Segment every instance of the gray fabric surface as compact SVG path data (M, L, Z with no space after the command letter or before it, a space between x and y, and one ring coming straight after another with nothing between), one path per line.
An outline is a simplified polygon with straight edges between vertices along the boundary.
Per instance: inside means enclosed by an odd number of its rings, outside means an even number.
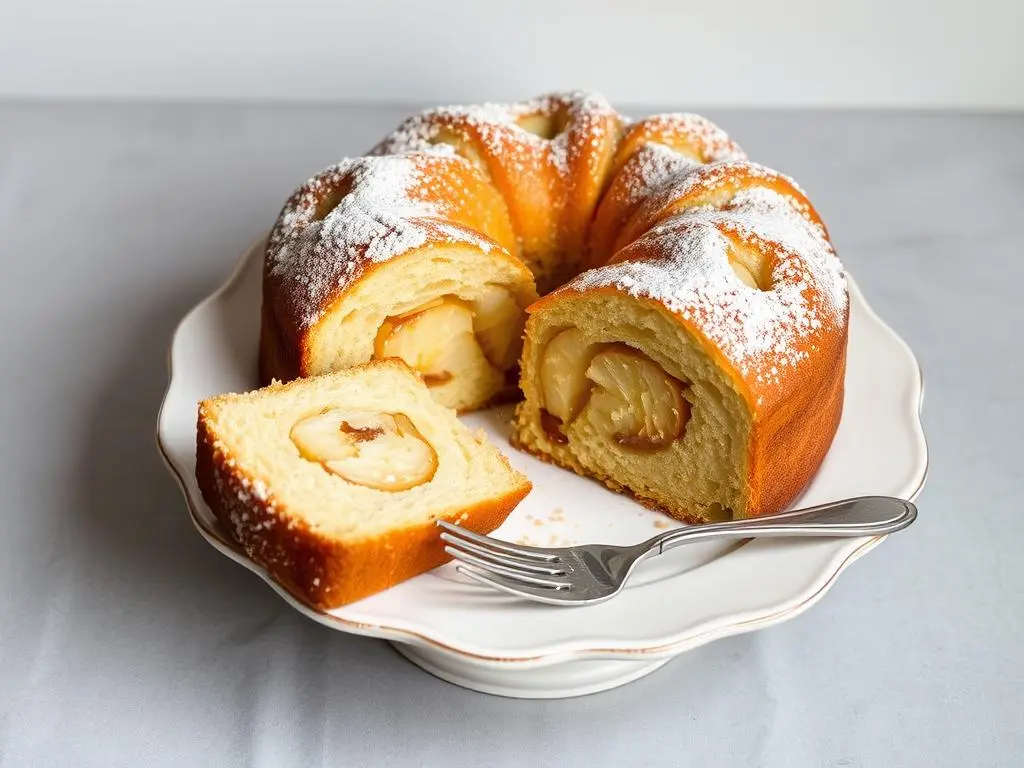
M918 523L850 568L821 603L791 622L692 651L646 679L608 693L564 701L514 701L468 692L427 676L380 642L341 634L300 617L254 577L215 552L192 530L182 499L153 447L154 420L165 382L165 349L177 319L226 276L244 245L269 225L292 186L342 154L360 154L407 109L182 106L0 105L0 358L3 362L0 450L0 765L504 765L1015 766L1024 752L1024 517L1021 438L1024 433L1024 360L1018 304L1024 277L1020 232L1024 211L1024 117L888 113L713 113L756 159L799 178L829 224L841 256L875 308L912 346L926 370L925 424L932 460Z

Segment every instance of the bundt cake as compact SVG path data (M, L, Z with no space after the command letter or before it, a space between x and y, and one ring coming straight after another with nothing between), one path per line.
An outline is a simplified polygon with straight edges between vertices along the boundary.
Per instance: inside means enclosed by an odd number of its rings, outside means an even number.
M743 150L713 123L693 114L667 114L629 121L596 94L568 92L518 104L435 108L410 118L363 157L344 161L309 181L288 200L269 238L265 261L260 363L263 381L314 375L381 358L398 357L417 370L439 403L466 411L523 393L512 430L514 445L634 496L685 521L774 513L790 502L814 474L834 436L842 406L848 315L846 280L823 223L794 181L747 160Z
M203 496L225 531L280 583L304 602L327 609L365 597L448 561L434 525L439 518L485 534L500 525L531 487L525 476L513 469L494 446L462 425L452 411L435 402L422 380L400 361L376 361L336 373L279 384L244 394L225 394L199 404L196 478Z

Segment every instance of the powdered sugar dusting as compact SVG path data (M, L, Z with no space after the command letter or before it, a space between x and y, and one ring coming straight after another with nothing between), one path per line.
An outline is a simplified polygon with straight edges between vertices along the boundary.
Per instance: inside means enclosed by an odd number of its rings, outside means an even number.
M722 129L702 116L691 113L671 113L648 117L639 122L630 130L627 142L632 151L620 174L623 185L624 202L631 206L675 180L683 178L697 166L702 164L746 160L746 154Z
M640 138L653 142L664 142L669 145L682 141L688 144L700 154L699 161L705 163L733 160L746 160L746 154L727 133L714 123L702 116L694 113L669 113L650 116L638 122L632 131L639 134Z
M791 188L796 194L783 195L781 199L788 207L799 212L804 217L811 221L811 212L798 185L791 179L775 171L754 163L743 161L728 161L697 166L688 172L672 176L668 181L652 189L641 200L634 223L644 229L659 218L663 211L685 200L691 201L701 199L713 204L717 199L723 204L731 195L730 190L740 191L749 186L779 186Z
M481 105L465 106L450 105L429 109L411 117L379 143L371 152L375 155L386 155L410 152L431 152L445 154L455 154L456 150L454 146L441 140L441 121L455 119L470 125L481 126L495 125L510 126L515 125L515 117L508 105L486 103Z
M580 290L612 285L634 296L655 299L687 320L731 361L740 373L763 383L778 382L812 353L819 335L843 326L847 310L847 288L841 265L816 215L791 179L745 160L745 154L720 128L698 115L679 113L648 117L630 125L623 146L629 154L612 187L630 212L626 241L639 237L617 254L610 265L583 273L566 288ZM332 297L362 273L367 263L383 262L431 242L462 242L489 252L495 243L453 221L453 212L473 196L440 166L473 163L483 170L507 195L536 194L538 184L550 184L549 206L565 205L571 190L589 182L598 190L605 186L603 152L615 140L623 120L597 93L571 92L515 104L440 107L412 117L378 145L370 157L347 160L317 176L296 192L283 211L267 248L266 275L279 283L284 316L294 319L300 331L320 320ZM764 291L744 285L729 264L738 251L771 261L771 286ZM543 247L557 254L561 241L545 242ZM338 204L331 211L317 211L324 200Z
M613 264L586 272L565 287L579 292L609 285L636 297L654 299L689 322L727 357L741 374L762 383L780 383L788 368L795 368L809 355L815 334L841 327L846 318L847 290L842 266L820 227L800 214L783 195L762 187L739 192L723 210L710 206L692 208L667 220L618 253ZM772 260L771 288L764 291L744 285L730 266L730 252L738 245L756 250Z
M623 202L630 206L635 205L643 198L699 165L697 161L662 144L650 143L640 149L630 157L619 176L624 181L622 190Z
M299 330L311 326L323 316L329 298L362 273L367 263L381 263L433 241L470 244L489 252L493 244L487 237L443 220L447 210L445 202L464 190L445 188L450 182L440 166L465 160L409 155L347 159L319 174L300 188L286 205L272 234L267 248L266 273L279 284L283 300L289 304L289 316L296 318ZM345 195L321 220L318 215L318 203L333 193Z
M503 165L521 175L538 159L551 164L562 178L568 179L573 171L575 158L583 153L586 144L596 148L607 140L607 125L609 118L618 119L618 115L601 95L587 91L574 91L566 93L551 94L532 100L510 104L487 103L469 106L445 106L427 110L409 119L373 149L373 154L382 155L410 151L452 154L457 151L451 142L478 142L486 154L500 158ZM536 115L553 116L564 111L565 128L550 139L532 133L521 124L525 117Z

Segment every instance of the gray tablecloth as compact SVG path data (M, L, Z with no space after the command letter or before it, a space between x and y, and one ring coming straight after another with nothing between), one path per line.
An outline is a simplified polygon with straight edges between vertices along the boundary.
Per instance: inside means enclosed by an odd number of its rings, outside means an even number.
M210 549L192 529L182 500L153 447L154 420L166 379L165 349L177 319L226 276L243 246L269 225L293 185L342 154L359 154L408 109L184 106L6 105L0 106L0 359L3 363L0 429L0 766L90 765L510 765L1016 766L1024 763L1024 503L1024 361L1019 303L1024 283L1024 117L842 112L713 113L757 160L792 174L808 189L870 302L912 346L924 366L931 469L918 523L853 566L818 606L787 624L699 648L627 688L579 699L543 702L508 700L460 690L413 667L382 642L340 634L298 616L257 579Z

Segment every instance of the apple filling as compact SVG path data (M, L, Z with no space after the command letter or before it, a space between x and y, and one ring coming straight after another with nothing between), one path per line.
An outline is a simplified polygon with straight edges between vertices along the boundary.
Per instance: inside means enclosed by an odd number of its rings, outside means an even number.
M388 318L379 329L374 343L374 354L377 359L398 358L420 373L428 387L441 385L482 364L503 372L515 366L521 350L523 313L510 292L503 286L488 284L480 295L471 301L451 296L439 297L413 310Z
M542 427L552 440L559 443L567 442L566 428L577 418L585 416L598 432L621 446L642 450L654 450L666 447L683 435L690 413L690 405L683 395L685 384L672 376L645 354L625 344L587 342L580 330L571 328L556 335L547 346L539 365L539 377L543 406L541 414Z
M291 439L305 459L319 463L328 471L354 484L389 492L403 491L430 481L436 472L438 460L435 450L404 414L334 408L302 419L293 426L290 433Z

